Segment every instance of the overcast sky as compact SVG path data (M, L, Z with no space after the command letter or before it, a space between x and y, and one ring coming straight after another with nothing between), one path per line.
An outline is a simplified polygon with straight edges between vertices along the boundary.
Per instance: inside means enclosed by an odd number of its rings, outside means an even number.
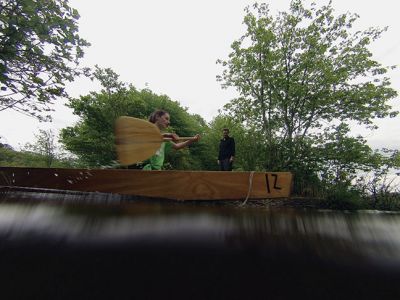
M92 67L96 64L103 68L108 67L120 75L121 81L133 84L138 89L149 88L156 93L168 95L172 100L178 101L192 113L198 114L208 121L217 115L219 110L236 95L233 90L222 90L220 84L216 82L216 75L221 74L221 66L216 64L216 59L226 59L231 50L230 45L244 33L243 19L245 7L255 1L237 0L204 0L200 1L182 0L70 0L70 6L78 9L81 16L79 23L80 35L92 44L85 52L84 66ZM400 0L334 0L335 15L349 11L361 15L355 26L359 29L389 26L389 30L370 48L374 54L374 58L384 65L398 65L400 57L400 22L398 16ZM61 128L72 125L77 119L61 102L56 107L53 124L40 123L31 118L10 111L0 112L0 141L8 143L16 148L32 140L39 129L52 128L56 133ZM368 143L374 148L388 147L400 149L400 123L398 118L377 122L381 129L367 135ZM86 79L80 79L68 86L69 93L75 97L99 90L99 86ZM268 0L273 14L288 9L290 0ZM400 91L400 68L389 74L393 88ZM391 103L400 111L399 97ZM319 7L328 1L315 0Z

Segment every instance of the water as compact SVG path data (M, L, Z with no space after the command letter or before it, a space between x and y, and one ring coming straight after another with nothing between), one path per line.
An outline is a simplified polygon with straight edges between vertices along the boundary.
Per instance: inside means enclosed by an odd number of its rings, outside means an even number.
M0 260L3 295L27 298L49 298L53 299L92 298L124 299L139 298L232 299L237 298L284 299L296 297L305 297L329 299L399 299L400 259L400 214L374 211L346 212L309 209L271 208L267 206L243 207L236 205L222 205L183 203L129 199L113 196L97 195L98 202L91 199L82 200L82 195L43 197L13 197L2 195L0 206Z

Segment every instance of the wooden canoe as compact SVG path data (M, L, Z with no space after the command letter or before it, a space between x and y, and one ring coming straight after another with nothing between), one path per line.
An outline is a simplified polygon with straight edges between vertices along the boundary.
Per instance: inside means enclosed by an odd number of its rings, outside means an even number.
M137 196L178 200L232 200L255 199L286 198L290 196L293 175L289 172L245 172L211 171L148 171L124 169L78 169L42 168L0 167L0 186L7 187L19 187L52 189L74 191L110 193L132 195Z

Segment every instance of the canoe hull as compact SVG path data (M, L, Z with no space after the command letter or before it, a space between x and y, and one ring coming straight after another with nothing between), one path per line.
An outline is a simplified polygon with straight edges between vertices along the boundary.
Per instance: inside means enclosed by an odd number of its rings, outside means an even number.
M149 171L122 169L72 169L50 168L34 168L0 167L0 186L10 186L66 190L77 191L111 193L179 200L229 200L252 199L286 198L290 196L293 175L289 172L231 172L209 171Z

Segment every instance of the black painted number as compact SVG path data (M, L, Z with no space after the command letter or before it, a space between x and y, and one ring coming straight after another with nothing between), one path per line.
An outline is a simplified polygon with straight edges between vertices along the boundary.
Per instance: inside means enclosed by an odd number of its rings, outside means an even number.
M281 190L282 188L277 185L278 178L278 174L272 174L266 173L265 176L266 180L266 184L267 192L270 193L271 193L271 187L276 190Z

